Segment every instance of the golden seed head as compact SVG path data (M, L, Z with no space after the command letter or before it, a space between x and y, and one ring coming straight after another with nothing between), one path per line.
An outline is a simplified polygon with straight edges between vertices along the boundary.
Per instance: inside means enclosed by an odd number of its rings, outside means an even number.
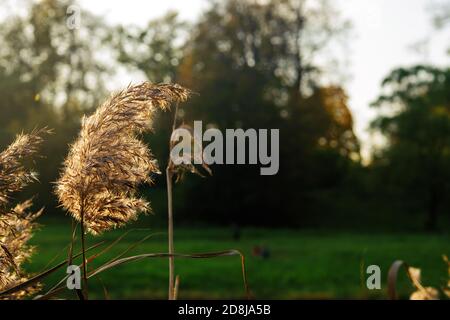
M94 234L122 226L131 220L135 220L140 212L150 212L150 206L148 202L136 196L136 188L143 183L151 183L150 174L159 172L156 162L147 146L137 138L138 134L151 130L153 117L157 109L166 109L174 102L185 101L189 96L189 91L177 85L165 84L153 84L146 82L138 85L131 86L113 95L100 106L91 116L83 118L81 130L77 139L71 147L59 180L56 185L56 193L62 206L79 222L83 214L86 229Z
M38 147L43 141L42 134L51 132L45 128L40 130L35 130L29 134L22 134L18 135L15 141L4 151L0 153L0 292L20 283L27 280L27 276L21 268L22 263L29 259L33 251L33 247L29 246L28 242L31 238L37 226L35 219L44 211L42 210L34 214L28 212L33 202L30 200L20 203L13 207L9 207L10 195L15 192L21 191L27 184L36 179L36 174L23 166L22 161L36 154ZM41 285L37 285L21 290L10 295L0 297L3 299L17 299L35 293Z

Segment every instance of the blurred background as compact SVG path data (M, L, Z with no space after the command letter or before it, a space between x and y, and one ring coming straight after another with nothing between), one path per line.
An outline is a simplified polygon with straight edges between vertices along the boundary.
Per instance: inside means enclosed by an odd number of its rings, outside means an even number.
M47 125L56 132L47 139L36 168L41 180L17 198L35 197L35 207L46 207L41 230L33 239L38 251L28 270L39 271L57 254L64 256L64 247L70 239L70 218L59 207L52 189L70 144L78 134L81 116L92 112L112 91L140 81L176 82L198 93L181 110L182 121L203 120L204 125L220 128L280 128L280 169L276 176L260 176L258 165L212 165L213 177L188 176L175 187L175 245L178 252L211 251L232 248L241 249L247 256L249 283L256 298L385 298L385 280L390 263L399 258L423 269L423 281L438 287L443 285L448 273L440 255L450 253L450 1L264 0L128 1L0 0L0 145L2 149L20 132ZM222 258L205 261L177 260L176 268L180 278L180 298L243 298L239 259ZM95 297L128 298L162 298L166 297L167 261L146 261L112 270L91 288ZM153 187L144 186L141 191L151 201L154 215L143 217L131 227L142 229L131 232L115 250L120 251L151 232L164 231L166 220L165 176L160 176ZM159 114L153 134L144 137L163 168L167 164L171 114ZM365 266L379 264L383 275L383 290L367 290ZM141 252L166 252L165 235L157 234L134 250ZM103 236L110 240L123 233L122 229ZM405 280L404 295L412 287Z

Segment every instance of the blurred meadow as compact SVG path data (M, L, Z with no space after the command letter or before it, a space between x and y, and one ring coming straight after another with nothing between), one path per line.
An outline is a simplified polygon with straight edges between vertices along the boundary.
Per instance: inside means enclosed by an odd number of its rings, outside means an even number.
M233 230L215 227L176 228L175 238L176 250L183 253L208 252L238 248L245 254L249 286L253 297L261 299L387 299L386 286L387 272L382 275L382 290L367 290L365 268L374 263L386 271L394 260L402 259L417 267L422 268L422 280L429 286L440 287L447 277L447 268L441 257L442 252L448 252L449 236L408 233L373 233L326 231L300 231L284 229L245 228L239 240L233 239ZM176 274L180 276L179 299L245 299L240 260L238 256L209 259L176 259ZM135 262L106 271L89 282L90 297L101 299L166 299L167 258L153 258ZM53 264L63 259L67 253L66 245L70 240L70 227L50 221L43 221L47 224L34 237L32 244L37 246L37 252L27 270L38 272L48 267L48 262L59 255ZM142 244L130 251L128 255L167 251L166 234L164 230L144 230L131 226L130 233L107 253L95 259L89 267L93 269L122 252L148 235L153 235ZM90 237L88 243L92 245L101 241L113 241L126 232L121 229L99 237ZM407 298L413 288L405 276L400 276L398 288L400 297ZM255 246L265 246L269 252L267 258L254 254ZM64 276L64 270L50 277L48 283L55 283ZM65 293L66 298L76 298L75 294Z
M142 4L135 10L159 12L144 21L118 23L107 19L83 2L64 0L0 0L0 150L4 150L18 133L44 127L52 128L53 133L47 136L34 161L26 161L25 165L38 173L38 180L10 198L11 204L33 198L33 210L45 209L37 222L41 225L29 242L34 248L34 254L20 265L31 276L67 258L71 235L72 217L63 209L55 191L55 184L63 169L63 162L80 131L82 115L90 115L114 90L145 81L156 83L176 83L193 91L192 97L181 105L176 120L183 125L202 119L205 128L280 129L279 172L272 176L261 176L257 165L211 165L212 175L205 178L188 174L173 189L175 253L196 253L235 249L242 251L246 258L248 281L253 297L265 299L387 299L386 279L389 266L397 259L422 269L422 282L428 286L443 289L450 275L441 255L450 255L450 53L450 1L414 1L425 12L428 38L444 37L443 64L432 56L391 67L378 85L378 92L367 105L352 104L355 100L349 84L352 46L355 42L353 21L344 15L338 2L298 0L205 0L196 18L185 19L183 12L159 10L159 5ZM153 185L139 185L139 194L151 204L153 214L142 216L131 225L96 236L87 235L88 246L104 240L112 242L128 230L127 236L88 265L88 271L113 258L148 235L153 235L125 255L168 252L166 169L174 109L156 114L153 131L139 136L149 146L163 174L151 176ZM206 259L175 258L175 274L179 276L179 299L245 298L239 256ZM113 268L89 281L90 298L133 299L162 299L167 298L168 258L144 259ZM376 50L363 59L370 79L370 64L383 62L383 54L390 55L389 43L380 41ZM381 268L382 286L381 290L367 290L367 266L376 264ZM414 288L402 272L398 287L401 298L408 298ZM43 293L66 275L62 269L42 281ZM434 52L433 43L417 39L418 52ZM357 133L355 119L361 119L360 113L375 115L360 126ZM415 32L402 30L402 17L398 17L399 39ZM60 296L75 299L77 294L66 291ZM0 213L11 213L0 200ZM116 7L105 2L105 8L117 13ZM356 77L355 82L364 86L364 80ZM78 237L75 252L81 250Z

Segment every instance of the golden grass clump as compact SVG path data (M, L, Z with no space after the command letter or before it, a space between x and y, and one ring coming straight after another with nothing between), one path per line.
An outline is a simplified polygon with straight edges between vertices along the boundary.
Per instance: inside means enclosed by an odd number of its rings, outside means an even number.
M136 195L136 188L143 183L151 183L150 174L159 172L157 164L147 146L138 139L137 135L151 130L153 117L157 109L166 109L174 102L185 101L189 95L189 91L177 85L165 84L153 84L146 82L130 87L113 95L96 110L93 115L83 118L81 131L78 138L72 146L64 163L64 168L56 186L56 193L62 206L77 220L84 224L87 230L93 234L98 234L111 229L122 226L129 221L136 219L138 214L148 212L150 208L149 203Z
M4 151L0 155L0 292L5 290L27 280L27 276L22 270L21 265L30 258L33 251L33 247L29 246L28 242L37 226L35 219L42 214L43 209L36 213L30 213L29 210L32 205L32 201L30 200L20 203L13 207L10 207L11 195L16 192L20 191L37 177L36 173L29 170L22 164L24 160L36 154L38 147L43 141L41 135L50 131L43 129L41 130L36 130L29 134L22 134L18 135L15 141ZM1 297L8 299L18 299L38 291L39 285L35 285L22 290L17 291L13 294Z
M0 205L6 205L9 201L9 196L13 193L19 191L31 182L36 180L37 175L34 171L29 171L23 164L23 160L32 156L36 153L39 146L43 141L41 135L48 132L47 128L46 129L36 130L29 134L19 134L14 142L5 150L0 155Z

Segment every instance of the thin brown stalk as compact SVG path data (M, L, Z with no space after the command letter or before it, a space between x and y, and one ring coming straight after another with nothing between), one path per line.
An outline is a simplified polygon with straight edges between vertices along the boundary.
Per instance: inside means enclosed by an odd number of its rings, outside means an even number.
M168 205L168 248L170 256L169 257L169 297L168 295L169 300L174 300L174 258L173 253L174 255L173 231L173 211L172 188L172 175L171 171L169 167L167 167L166 172L167 185Z
M177 275L175 280L174 291L174 300L177 300L178 298L178 292L180 279L179 281L179 275Z
M67 264L68 266L72 265L73 257L73 249L75 244L76 236L77 224L75 220L72 220L71 229L71 241L69 247ZM76 289L75 292L79 300L85 300L82 290L78 289Z
M190 172L203 177L204 175L198 170L194 164L185 164L185 163L176 165L172 160L171 156L169 156L168 164L166 170L166 176L168 207L168 237L169 271L169 294L168 296L169 300L176 300L177 293L175 280L175 265L174 261L175 253L174 246L173 215L173 181L177 182L181 180L186 172ZM191 127L187 125L177 126L179 104L177 103L174 111L171 136L169 143L169 154L172 152L173 143L177 138L176 130L181 128L192 131ZM203 154L194 154L194 160L201 159L202 164L201 166L208 174L212 174L210 168L203 161ZM187 142L191 145L197 143L194 138Z
M81 216L81 220L80 227L81 236L82 254L83 264L82 262L83 272L84 292L85 297L87 300L88 296L88 289L87 268L86 252L85 247L85 237L84 216L84 211L82 207L80 212Z
M175 300L175 278L174 280L175 273L174 250L173 227L173 187L172 183L173 179L172 162L169 154L168 164L166 170L167 191L168 203L168 248L170 256L169 257L169 289L168 300ZM179 104L177 103L175 107L174 116L173 115L172 133L176 130L178 111ZM169 141L169 153L171 148L171 141Z

